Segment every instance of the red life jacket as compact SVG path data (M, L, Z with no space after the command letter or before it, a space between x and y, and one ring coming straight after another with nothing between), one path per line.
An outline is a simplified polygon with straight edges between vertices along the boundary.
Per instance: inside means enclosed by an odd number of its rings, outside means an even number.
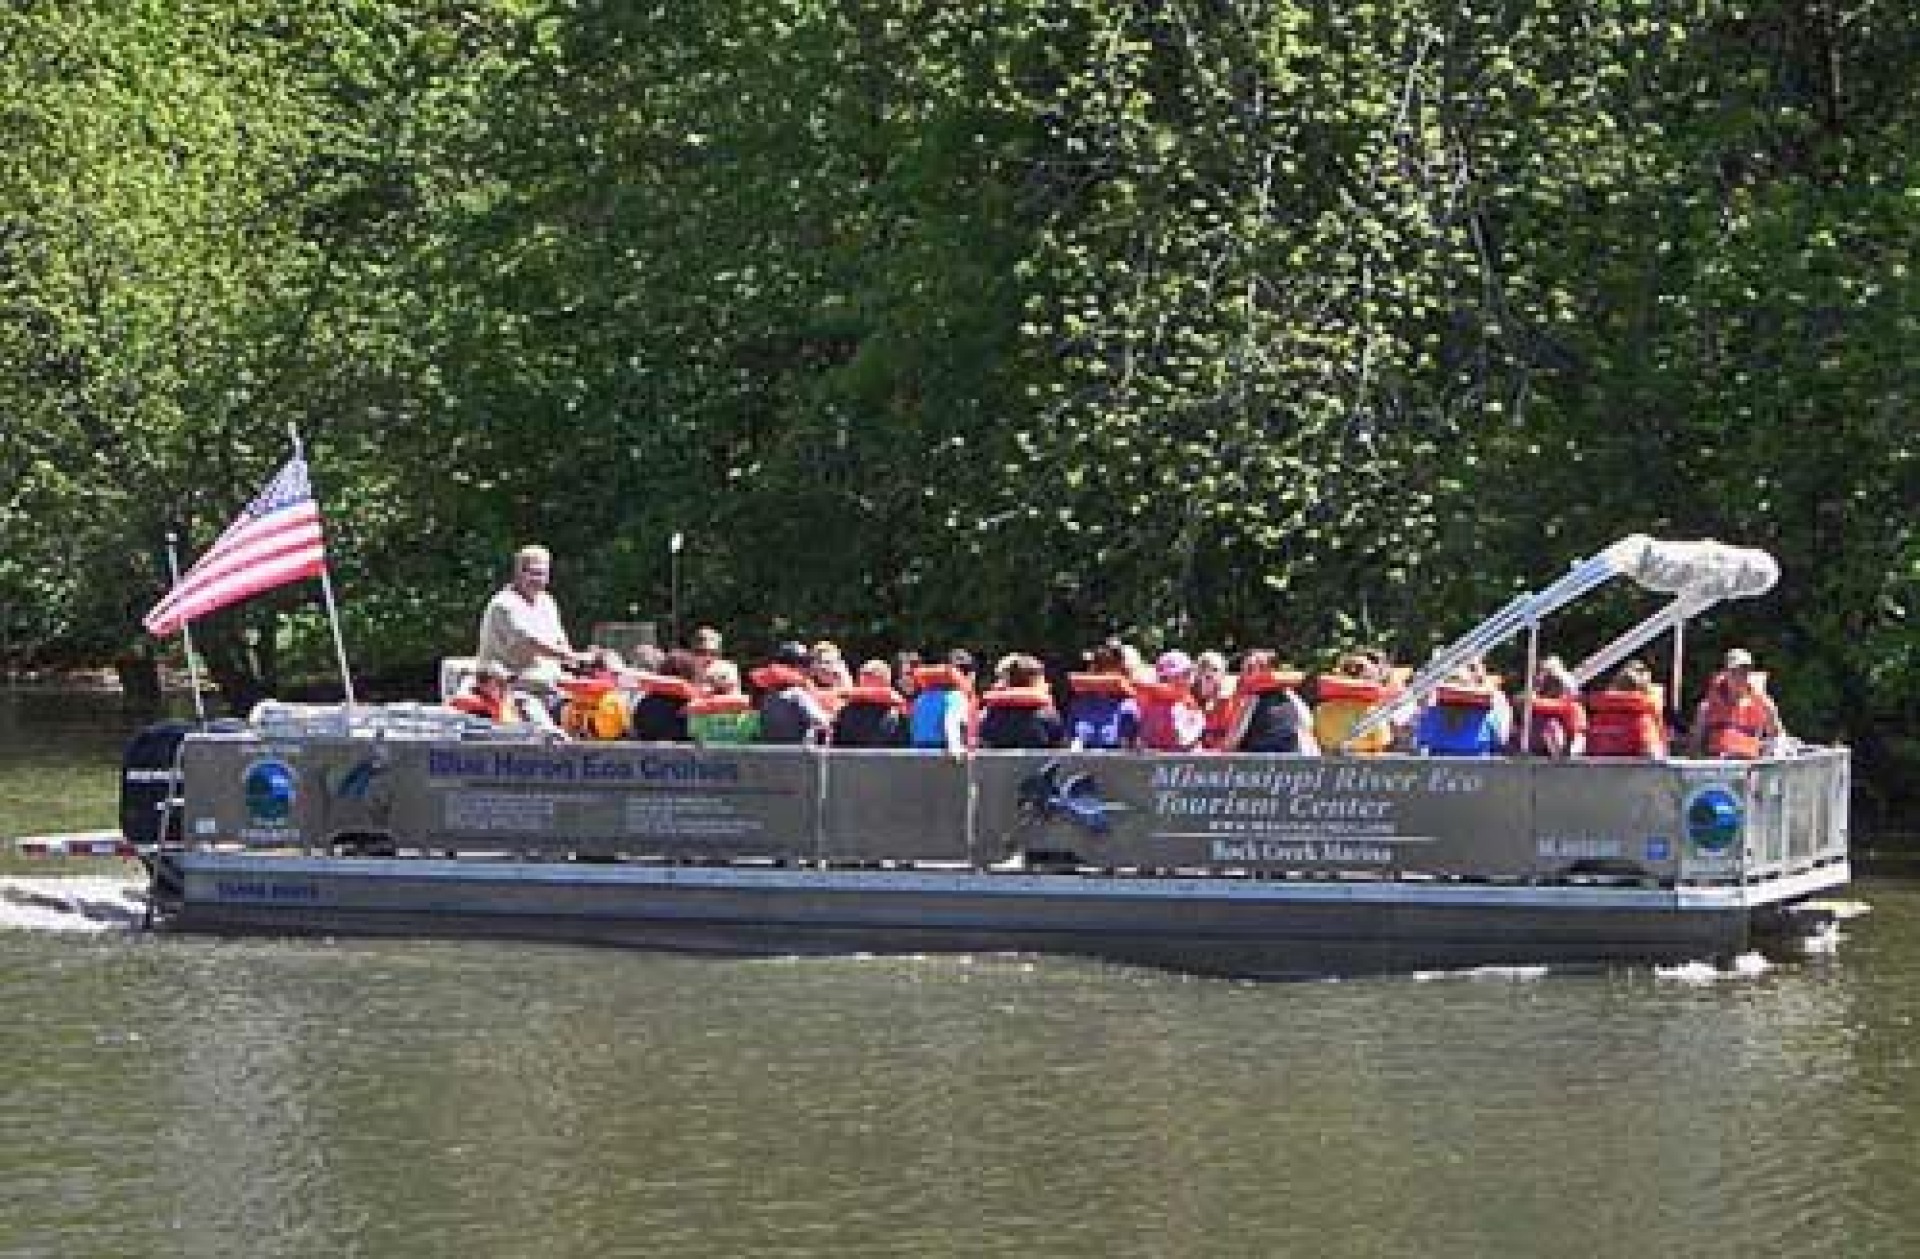
M1586 696L1585 704L1588 715L1587 754L1591 756L1656 758L1664 753L1665 743L1658 699L1651 694L1639 692L1601 691Z

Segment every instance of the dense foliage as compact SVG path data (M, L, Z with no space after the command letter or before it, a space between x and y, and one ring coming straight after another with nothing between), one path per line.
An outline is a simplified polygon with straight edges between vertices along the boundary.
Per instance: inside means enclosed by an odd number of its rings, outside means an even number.
M575 621L685 614L729 627L745 649L788 630L869 645L965 643L1065 651L1108 631L1199 645L1273 642L1307 662L1342 642L1384 640L1408 656L1625 532L1721 537L1773 548L1787 573L1775 597L1716 615L1695 641L1748 641L1771 663L1796 726L1853 739L1884 787L1919 764L1920 428L1912 419L1919 329L1919 15L1884 0L1600 0L1552 7L1511 0L1001 0L991 5L784 0L657 6L598 0L73 1L0 10L0 425L0 649L13 664L151 654L137 618L164 587L167 532L194 554L283 458L290 424L310 442L353 654L391 676L426 679L433 657L468 645L475 610L517 540L552 544ZM327 668L324 623L300 589L207 620L202 645L232 692ZM1641 610L1621 596L1556 628L1572 653Z

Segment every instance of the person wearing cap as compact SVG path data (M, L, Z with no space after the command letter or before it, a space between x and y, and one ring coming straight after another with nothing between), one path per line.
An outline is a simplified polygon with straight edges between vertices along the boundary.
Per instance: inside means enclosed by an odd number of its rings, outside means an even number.
M1747 649L1736 647L1725 653L1722 670L1713 676L1697 709L1691 737L1692 751L1697 755L1726 759L1752 759L1763 755L1769 743L1785 735L1777 707L1764 688L1764 676L1754 671L1754 658Z
M528 544L515 553L510 581L491 598L481 618L476 656L480 665L495 664L506 670L511 678L551 687L566 669L591 663L596 653L575 649L566 633L557 603L548 590L552 560L547 548Z
M1158 656L1153 668L1154 680L1136 687L1140 703L1140 744L1144 750L1163 752L1188 752L1198 747L1205 731L1206 716L1191 694L1195 667L1192 659L1185 651L1169 650Z

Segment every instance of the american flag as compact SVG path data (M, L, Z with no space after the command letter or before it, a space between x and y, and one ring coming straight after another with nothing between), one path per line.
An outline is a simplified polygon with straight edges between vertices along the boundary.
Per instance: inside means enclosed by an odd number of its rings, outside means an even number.
M184 623L277 586L323 574L326 564L320 518L303 457L295 455L146 617L143 624L150 633L162 636L177 632Z

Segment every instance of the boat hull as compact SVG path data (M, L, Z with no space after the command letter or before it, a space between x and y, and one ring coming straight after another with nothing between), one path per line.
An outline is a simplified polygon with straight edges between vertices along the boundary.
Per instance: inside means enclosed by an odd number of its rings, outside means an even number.
M1047 953L1266 980L1507 965L1583 966L1725 960L1754 946L1759 915L1785 894L1798 898L1846 882L1844 864L1772 889L1764 903L1738 888L1707 892L1623 887L1531 887L1200 878L1148 878L920 870L831 870L754 867L281 856L182 852L160 857L156 882L160 926L179 930L244 934L418 936L543 940L749 956Z

